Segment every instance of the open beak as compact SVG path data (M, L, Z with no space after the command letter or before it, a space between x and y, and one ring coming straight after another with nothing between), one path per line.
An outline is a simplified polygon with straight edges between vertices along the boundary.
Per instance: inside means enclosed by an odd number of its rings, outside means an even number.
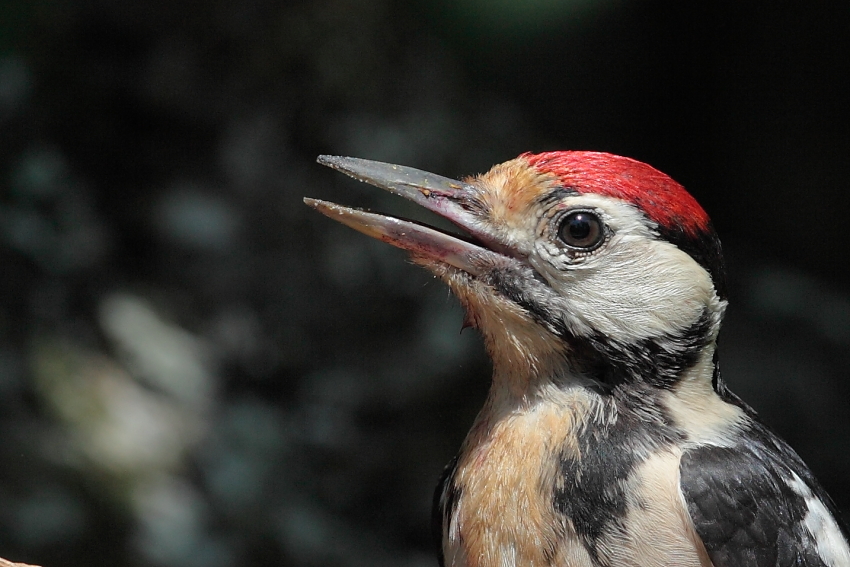
M481 244L472 243L430 227L411 221L351 208L320 200L305 198L304 202L327 216L367 235L406 250L417 256L443 262L475 276L482 275L485 266L506 256L489 248L500 250L500 246L480 229L480 220L472 211L478 189L473 185L408 167L356 158L332 156L319 156L318 162L342 172L354 178L371 184L411 200L447 219L468 233Z

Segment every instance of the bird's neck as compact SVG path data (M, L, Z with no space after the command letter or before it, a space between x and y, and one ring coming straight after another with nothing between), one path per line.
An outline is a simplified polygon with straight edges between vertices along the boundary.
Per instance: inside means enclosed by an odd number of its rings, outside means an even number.
M732 443L739 427L749 419L746 410L739 404L730 399L728 392L718 392L719 370L716 355L716 345L712 344L709 348L705 349L697 363L683 374L680 380L671 388L662 392L658 399L670 424L676 428L690 444L702 444L706 443L721 445Z
M498 301L497 309L487 308L482 309L480 305L466 306L476 326L482 334L486 348L493 364L493 381L492 390L517 399L521 399L533 395L534 391L562 374L568 363L566 356L568 346L561 338L540 325L514 304Z
M719 371L716 358L716 330L712 329L701 338L693 339L683 350L678 360L688 362L680 366L665 365L665 356L654 354L658 345L648 344L645 352L633 350L625 353L617 353L583 345L568 345L560 338L548 333L518 334L515 327L503 326L496 337L493 332L487 338L487 348L493 362L493 375L490 398L502 407L522 407L553 396L553 392L580 389L608 395L616 390L626 399L632 390L640 399L639 404L649 403L644 394L649 391L669 393L666 397L682 398L685 407L694 399L720 399L715 391L713 382ZM650 361L643 365L635 361Z

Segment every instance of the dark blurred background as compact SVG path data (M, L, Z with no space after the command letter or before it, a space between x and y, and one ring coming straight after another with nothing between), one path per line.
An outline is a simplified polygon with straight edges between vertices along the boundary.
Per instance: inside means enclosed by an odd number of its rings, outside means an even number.
M620 153L649 162L685 184L712 215L729 259L732 303L720 342L726 379L808 460L846 514L850 511L850 383L850 273L847 269L850 161L850 2L694 2L619 0L373 0L159 2L4 0L0 3L0 556L51 566L435 566L428 525L431 492L443 465L459 445L487 389L489 366L475 332L461 332L462 313L445 288L395 250L337 225L301 204L305 195L413 215L408 204L314 164L317 153L343 154L401 163L453 176L476 173L527 150L592 149Z

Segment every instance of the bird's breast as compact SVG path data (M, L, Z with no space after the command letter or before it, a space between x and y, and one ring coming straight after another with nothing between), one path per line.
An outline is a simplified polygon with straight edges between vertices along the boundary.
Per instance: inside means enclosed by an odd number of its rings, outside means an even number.
M703 567L711 566L701 542L696 537L679 488L679 464L681 452L674 444L653 441L640 422L587 392L537 402L521 410L500 410L498 403L488 402L465 442L450 482L454 496L446 513L443 534L445 567L536 567L659 566Z
M588 555L563 516L557 513L553 499L562 454L578 455L576 428L587 411L587 403L577 399L554 403L537 403L525 409L502 412L497 403L488 403L465 441L451 482L458 496L448 516L448 525L444 527L445 566L463 567L570 565L593 565ZM570 556L570 562L556 560L562 556Z

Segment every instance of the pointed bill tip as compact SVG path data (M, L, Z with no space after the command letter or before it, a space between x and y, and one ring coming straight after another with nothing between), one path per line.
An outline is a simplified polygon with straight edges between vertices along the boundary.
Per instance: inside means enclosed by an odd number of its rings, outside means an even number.
M316 162L346 174L356 179L384 188L387 188L384 183L394 181L392 173L402 166L359 158L329 155L319 155Z
M303 202L308 206L318 211L327 216L331 217L332 213L337 212L341 209L348 209L335 203L307 197L303 197Z
M417 202L429 208L427 201L432 194L444 197L454 197L472 190L468 183L406 166L358 158L339 156L321 155L316 158L318 163L344 173L353 178L384 189Z
M481 261L485 258L498 259L499 255L487 249L424 225L401 219L339 205L335 203L304 197L304 202L324 215L364 234L408 251L415 255L443 262L474 275L482 274Z
M332 202L307 197L303 197L303 202L310 207L328 216L335 212L339 214L344 214L349 211L358 212L362 212L342 206Z
M403 166L359 158L341 156L321 155L317 157L317 163L341 172L353 178L399 194L398 187L415 183L418 179L409 179L411 172L421 173L431 175L414 169Z
M341 156L325 155L319 155L316 160L319 164L323 165L337 169L337 165L340 160L347 159Z
M387 227L397 223L397 219L365 211L344 206L331 202L305 197L303 202L328 217L333 219L371 237L386 241L387 234Z

